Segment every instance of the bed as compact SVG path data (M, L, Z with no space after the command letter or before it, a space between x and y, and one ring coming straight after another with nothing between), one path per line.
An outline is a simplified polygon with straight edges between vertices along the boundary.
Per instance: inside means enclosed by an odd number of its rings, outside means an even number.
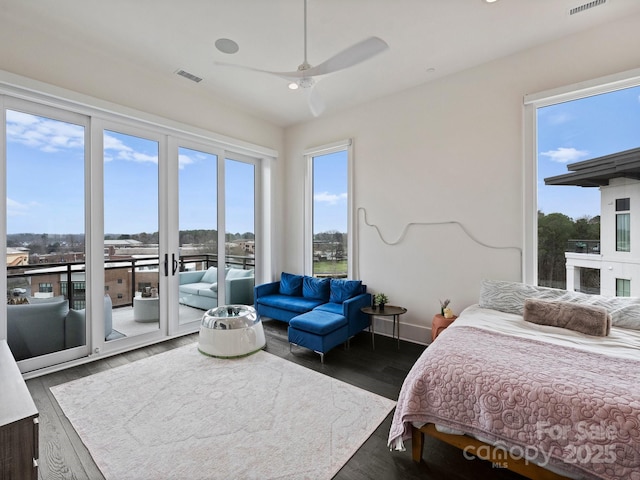
M492 461L496 467L508 468L531 478L622 479L640 480L640 298L609 298L515 283L485 280L481 288L480 302L464 310L455 322L426 349L408 374L401 390L389 435L389 448L404 451L406 441L411 439L414 460L421 461L423 435L428 434L461 448L466 458L478 457ZM531 298L566 304L589 305L604 309L611 324L608 334L603 336L588 335L575 330L525 321L524 304Z

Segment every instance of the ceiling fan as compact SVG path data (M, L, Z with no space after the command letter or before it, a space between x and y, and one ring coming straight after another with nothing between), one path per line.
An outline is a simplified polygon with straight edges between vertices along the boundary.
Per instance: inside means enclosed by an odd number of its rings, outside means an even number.
M215 62L217 65L240 68L273 75L288 80L290 89L304 88L307 92L307 99L311 113L317 117L322 113L325 107L324 103L318 95L314 88L320 76L327 75L354 66L379 54L389 48L385 41L375 36L369 37L343 50L322 63L315 66L310 65L307 60L307 0L304 0L304 58L303 63L299 65L296 71L286 72L269 71L250 67L222 62Z

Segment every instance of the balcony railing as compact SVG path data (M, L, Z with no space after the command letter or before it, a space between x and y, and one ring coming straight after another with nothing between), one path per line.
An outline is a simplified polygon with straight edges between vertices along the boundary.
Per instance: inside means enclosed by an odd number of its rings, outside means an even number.
M601 254L600 245L600 240L568 240L565 252L581 253L588 254Z
M42 283L48 286L46 294L63 295L67 298L70 308L85 308L85 296L86 266L84 261L72 262L42 263L17 266L7 266L7 297L29 297L40 290L37 283ZM105 290L109 292L122 292L122 298L112 298L114 307L131 306L140 285L158 286L159 276L164 274L164 261L156 257L109 259L105 259ZM180 271L192 269L199 270L218 265L218 254L181 255L177 265ZM255 258L247 256L226 255L226 264L237 268L248 269L255 268ZM112 275L119 270L125 270L125 275ZM79 287L74 289L74 284Z

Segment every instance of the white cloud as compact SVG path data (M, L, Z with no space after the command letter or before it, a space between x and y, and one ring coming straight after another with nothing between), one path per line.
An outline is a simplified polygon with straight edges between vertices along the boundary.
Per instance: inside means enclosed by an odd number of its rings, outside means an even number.
M329 205L334 205L338 203L343 200L347 200L347 193L335 194L331 194L327 192L322 192L314 195L314 201L319 202L325 203Z
M540 153L540 155L547 157L551 160L558 163L568 163L577 161L586 158L589 154L589 152L585 150L579 150L572 147L559 147L559 148Z
M194 163L194 160L188 155L183 154L179 154L178 159L179 165L179 169L184 169L186 166Z
M567 123L572 120L573 117L569 114L565 112L558 112L554 114L549 116L548 121L549 125L556 126Z
M105 162L109 161L118 160L130 161L142 163L158 163L158 159L157 155L151 155L136 151L132 148L124 144L120 139L105 133L104 140Z
M38 205L35 203L27 204L21 203L12 199L7 197L6 201L7 209L7 216L23 216L29 213L31 208Z
M54 152L65 150L83 148L84 142L84 128L81 126L37 116L17 111L7 110L7 123L6 128L8 141L15 142L46 152Z

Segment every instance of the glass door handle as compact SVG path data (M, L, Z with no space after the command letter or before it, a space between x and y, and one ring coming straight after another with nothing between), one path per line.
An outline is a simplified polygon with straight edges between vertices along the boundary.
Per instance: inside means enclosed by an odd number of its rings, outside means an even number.
M172 271L172 275L176 275L175 274L178 268L178 262L175 257L175 255L176 254L172 253L172 260L173 266Z

